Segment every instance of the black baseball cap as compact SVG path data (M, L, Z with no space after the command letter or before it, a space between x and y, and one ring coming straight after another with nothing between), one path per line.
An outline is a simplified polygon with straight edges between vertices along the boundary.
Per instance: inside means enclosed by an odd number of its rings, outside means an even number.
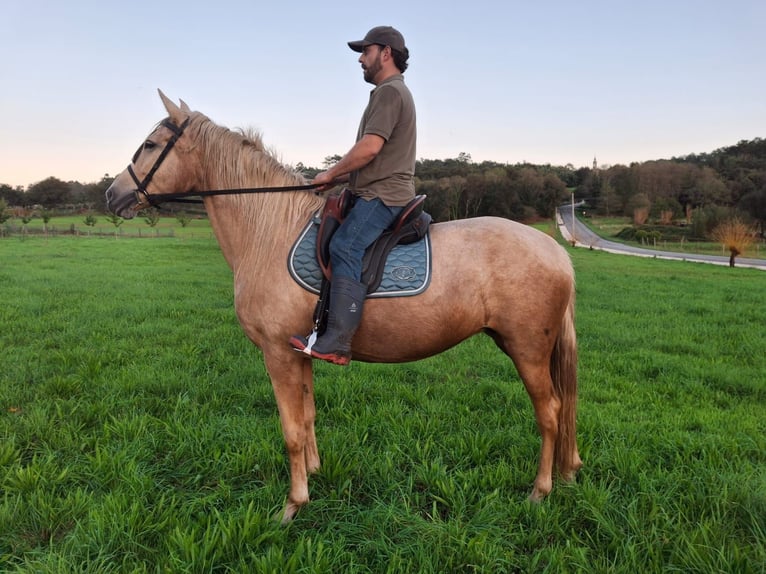
M384 46L389 46L393 49L402 52L405 48L405 43L402 34L397 30L390 26L378 26L370 30L366 35L363 40L348 42L349 47L356 52L363 52L365 47L374 44L378 44Z

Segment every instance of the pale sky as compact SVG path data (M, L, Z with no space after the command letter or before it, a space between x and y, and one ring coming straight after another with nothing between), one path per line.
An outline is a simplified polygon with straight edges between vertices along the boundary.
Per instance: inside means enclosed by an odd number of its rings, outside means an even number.
M418 159L447 159L468 152L474 161L590 166L596 156L600 164L628 163L704 152L766 135L766 0L521 1L505 0L463 2L386 0L382 2L195 0L2 0L0 15L0 183L25 187L49 177L90 183L123 170L138 145L165 113L156 89L230 128L256 128L285 163L320 167L325 157L348 151L372 86L363 81L361 68L346 41L361 39L373 25L392 25L402 31L412 57L405 78L414 95L418 116Z

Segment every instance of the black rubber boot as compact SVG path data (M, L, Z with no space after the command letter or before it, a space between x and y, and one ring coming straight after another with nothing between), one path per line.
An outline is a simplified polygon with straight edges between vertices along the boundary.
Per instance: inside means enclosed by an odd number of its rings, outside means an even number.
M366 284L345 277L340 277L332 280L330 300L326 331L311 346L307 337L296 336L290 337L290 343L296 350L309 354L314 358L320 359L340 365L348 365L351 359L351 342L360 323L367 290Z

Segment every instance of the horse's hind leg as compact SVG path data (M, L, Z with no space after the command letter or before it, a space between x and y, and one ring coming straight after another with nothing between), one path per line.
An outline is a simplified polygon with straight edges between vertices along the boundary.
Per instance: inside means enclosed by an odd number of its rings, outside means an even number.
M542 441L538 469L530 499L534 501L541 501L552 489L555 448L558 432L559 413L561 406L559 399L555 396L548 363L542 364L517 364L517 368L532 402L538 427Z

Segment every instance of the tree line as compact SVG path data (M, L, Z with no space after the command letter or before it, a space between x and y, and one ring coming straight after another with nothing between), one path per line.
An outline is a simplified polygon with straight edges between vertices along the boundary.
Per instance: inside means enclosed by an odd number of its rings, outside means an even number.
M436 221L491 215L522 221L553 217L556 206L575 198L586 202L588 209L601 215L633 217L637 225L650 220L667 223L677 221L701 224L700 234L704 235L721 218L735 213L757 224L763 236L766 223L766 140L757 138L707 153L625 165L583 167L483 162L473 162L470 154L462 153L456 158L439 160L419 159L416 166L416 192L428 195L427 208ZM0 184L0 205L21 210L36 209L104 212L104 192L114 179L106 174L98 183L67 182L51 177L22 189ZM296 168L310 178L322 169L297 164ZM338 155L325 158L324 168L339 159Z
M667 223L680 218L690 224L696 222L702 226L701 233L708 232L723 217L738 215L751 220L758 225L762 237L766 220L766 140L758 138L746 141L705 154L694 154L672 159L612 166L606 169L590 170L578 186L577 196L586 198L598 213L608 215L623 215L637 218L636 223L642 223L641 219L652 218L659 222Z

